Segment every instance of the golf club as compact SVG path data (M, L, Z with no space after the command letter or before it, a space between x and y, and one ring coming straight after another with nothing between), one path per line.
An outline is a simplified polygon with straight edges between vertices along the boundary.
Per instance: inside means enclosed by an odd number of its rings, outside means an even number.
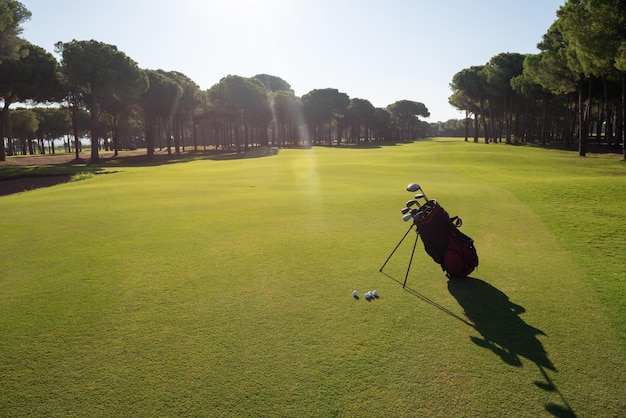
M403 215L403 220L406 222L412 219L415 220L416 216L419 214L419 210L414 208L412 209L407 208L404 208L403 211L404 217ZM406 212L405 213L405 209L408 211Z
M412 183L407 186L407 191L411 192L415 192L421 189L421 187L416 183Z
M416 183L412 183L407 186L407 191L412 192L422 191L420 186ZM418 198L423 198L426 200L428 200L424 193L420 193L415 196L416 200Z

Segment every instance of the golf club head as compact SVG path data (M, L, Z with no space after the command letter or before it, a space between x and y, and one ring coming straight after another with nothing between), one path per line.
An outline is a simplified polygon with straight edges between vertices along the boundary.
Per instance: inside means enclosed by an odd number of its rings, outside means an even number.
M426 198L424 194L416 194L415 197L415 199L423 199L423 198L425 199Z
M410 210L410 208L408 207L404 207L406 208L402 208L402 212L403 214L407 214Z
M407 186L407 191L411 192L415 192L421 189L421 187L416 183L412 183Z
M417 204L419 206L421 206L417 200L408 200L406 204L407 208L409 208Z
M402 219L403 219L404 222L406 222L412 219L413 219L413 218L412 214L408 213L404 215Z

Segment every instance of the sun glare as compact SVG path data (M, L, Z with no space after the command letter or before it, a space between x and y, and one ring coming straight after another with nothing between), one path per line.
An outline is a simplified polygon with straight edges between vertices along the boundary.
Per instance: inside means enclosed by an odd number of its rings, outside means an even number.
M211 0L207 1L203 0L183 0L183 3L199 12L207 12L235 14L242 16L259 13L262 9L273 8L281 1L279 0Z

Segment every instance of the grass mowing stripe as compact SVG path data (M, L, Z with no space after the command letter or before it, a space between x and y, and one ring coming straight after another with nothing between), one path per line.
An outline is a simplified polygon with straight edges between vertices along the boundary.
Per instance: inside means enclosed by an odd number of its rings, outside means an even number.
M10 260L0 281L1 415L218 415L361 416L365 411L390 416L535 416L572 411L581 416L611 416L623 413L624 344L605 316L618 306L592 297L591 273L578 267L578 253L567 246L541 210L541 196L532 192L532 182L519 182L528 167L562 181L571 170L571 160L561 158L556 169L549 157L534 163L535 150L500 146L505 152L494 157L477 152L478 146L451 141L432 141L379 149L344 149L282 150L274 157L227 161L201 161L156 167L119 168L117 173L0 199L1 227L7 239L0 242L0 252ZM377 271L408 226L401 221L400 207L411 197L403 188L411 181L420 181L429 197L438 199L447 210L464 218L463 230L476 239L481 262L472 282L448 284L439 269L418 247L408 284L413 294ZM412 245L411 236L386 267L389 276L403 278ZM382 298L371 302L351 298L353 288L363 292L376 288ZM582 172L578 184L595 175Z
M588 272L604 307L610 308L607 313L618 330L626 329L626 266L622 249L626 247L626 226L620 220L624 215L621 203L626 183L626 165L615 156L592 155L588 158L582 159L569 152L528 149L521 157L515 148L505 146L485 147L470 147L462 147L463 152L450 152L446 154L448 162L467 175L496 183L513 193L534 209L558 237L559 243L576 254L576 264ZM488 168L481 168L479 164L466 164L468 154L479 156L476 160ZM500 175L492 175L492 171L497 171Z

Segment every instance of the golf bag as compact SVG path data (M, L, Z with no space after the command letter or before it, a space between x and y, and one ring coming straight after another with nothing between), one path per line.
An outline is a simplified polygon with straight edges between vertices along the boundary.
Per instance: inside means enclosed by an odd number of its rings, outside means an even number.
M468 276L478 265L478 256L473 243L473 239L463 233L458 229L461 225L461 220L457 217L450 218L445 209L439 205L436 200L429 200L412 214L413 222L422 241L426 252L436 263L440 264L442 268L450 277L461 278Z

